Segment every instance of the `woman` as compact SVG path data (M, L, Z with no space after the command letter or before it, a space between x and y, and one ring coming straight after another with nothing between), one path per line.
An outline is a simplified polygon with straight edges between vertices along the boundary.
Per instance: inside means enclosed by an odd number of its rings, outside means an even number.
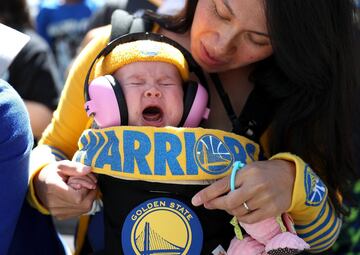
M272 159L249 164L236 178L236 191L229 194L229 177L224 178L210 185L194 196L193 205L203 205L208 209L220 209L238 217L239 221L251 223L288 211L295 221L299 235L311 245L311 249L318 252L328 249L335 241L341 225L340 217L344 212L339 195L346 196L346 189L353 173L352 156L352 145L348 135L351 131L351 109L352 96L359 83L356 70L355 45L353 34L353 6L351 1L276 1L244 0L238 1L201 0L188 2L183 17L162 17L149 13L146 17L161 25L158 32L173 38L189 49L197 61L211 76L215 86L211 86L212 112L206 127L234 131L259 141L266 151L266 156ZM82 91L86 72L97 53L108 42L109 32L107 28L101 38L92 41L79 56L70 74L58 109L40 144L48 145L37 148L38 167L31 185L33 202L44 213L50 213L60 218L76 216L88 211L95 196L95 190L88 193L71 190L65 183L67 176L88 174L90 168L67 161L53 162L57 159L71 158L77 148L77 141L82 132L89 124L83 108ZM88 239L91 239L92 224L89 224ZM51 160L44 155L53 155Z

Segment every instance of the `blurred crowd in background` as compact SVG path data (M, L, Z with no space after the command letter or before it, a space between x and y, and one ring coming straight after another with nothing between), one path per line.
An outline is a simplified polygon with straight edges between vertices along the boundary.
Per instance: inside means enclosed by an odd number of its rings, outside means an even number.
M80 46L90 40L86 35L90 30L110 23L111 12L117 9L124 9L131 13L145 9L155 10L160 6L158 11L163 12L174 13L183 6L183 0L173 0L165 1L155 0L151 1L143 0L132 0L128 1L122 0L1 0L0 5L0 22L30 36L30 41L15 59L8 70L1 78L10 83L24 100L30 116L31 125L34 136L35 145L44 130L51 120L52 113L56 108L61 91L64 85L71 62L78 53Z

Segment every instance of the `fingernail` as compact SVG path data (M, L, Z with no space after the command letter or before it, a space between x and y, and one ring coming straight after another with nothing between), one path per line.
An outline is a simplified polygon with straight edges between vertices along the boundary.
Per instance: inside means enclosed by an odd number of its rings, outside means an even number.
M195 195L192 199L192 201L191 201L194 206L198 206L202 204L202 203L201 199L199 195Z
M91 171L91 167L89 166L84 166L84 168L83 168L86 172L90 172Z

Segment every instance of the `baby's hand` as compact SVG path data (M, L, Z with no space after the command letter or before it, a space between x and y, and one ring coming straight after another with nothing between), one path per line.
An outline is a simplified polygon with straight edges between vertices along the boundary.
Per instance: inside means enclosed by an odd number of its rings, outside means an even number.
M69 186L75 190L79 190L83 188L87 189L92 190L96 189L97 178L94 173L90 173L84 176L72 176L68 178L67 183Z

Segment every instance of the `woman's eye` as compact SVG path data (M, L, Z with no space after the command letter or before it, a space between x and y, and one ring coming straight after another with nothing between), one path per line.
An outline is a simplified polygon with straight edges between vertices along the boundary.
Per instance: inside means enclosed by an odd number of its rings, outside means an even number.
M230 19L221 14L215 3L215 1L213 1L212 9L214 14L219 18L223 20L229 21Z
M263 36L255 35L252 33L248 33L247 36L249 41L253 44L257 46L266 46L270 45L269 39L268 39Z

